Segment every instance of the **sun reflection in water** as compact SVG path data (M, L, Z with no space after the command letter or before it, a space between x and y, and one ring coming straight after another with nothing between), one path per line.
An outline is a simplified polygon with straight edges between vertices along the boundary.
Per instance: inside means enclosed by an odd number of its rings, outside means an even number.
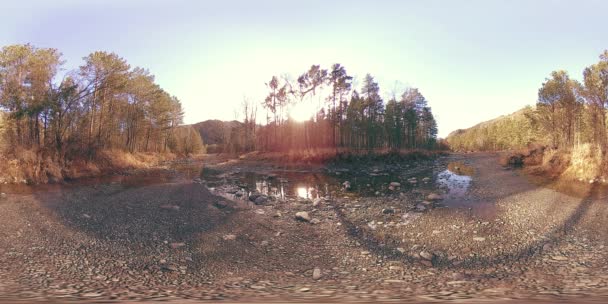
M306 187L297 187L296 192L297 192L297 196L301 198L309 198L308 188Z

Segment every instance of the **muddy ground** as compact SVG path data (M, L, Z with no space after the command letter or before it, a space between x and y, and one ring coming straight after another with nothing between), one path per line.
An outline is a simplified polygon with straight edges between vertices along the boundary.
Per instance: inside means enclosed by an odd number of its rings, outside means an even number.
M436 159L411 162L356 162L314 166L295 166L208 156L202 163L188 163L150 175L142 174L88 183L26 189L3 187L0 205L0 300L51 301L205 300L212 301L409 301L413 302L499 300L606 302L608 294L608 267L606 250L608 206L604 188L596 184L562 185L529 176L520 170L507 170L499 166L496 154L454 154Z

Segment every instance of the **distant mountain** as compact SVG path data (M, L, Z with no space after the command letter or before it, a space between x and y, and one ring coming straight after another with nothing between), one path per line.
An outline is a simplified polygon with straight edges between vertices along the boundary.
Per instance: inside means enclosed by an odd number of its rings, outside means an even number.
M234 127L238 127L242 126L242 123L235 120L231 121L211 120L207 120L192 125L199 133L205 145L220 145L224 144L226 139L230 133L230 130Z

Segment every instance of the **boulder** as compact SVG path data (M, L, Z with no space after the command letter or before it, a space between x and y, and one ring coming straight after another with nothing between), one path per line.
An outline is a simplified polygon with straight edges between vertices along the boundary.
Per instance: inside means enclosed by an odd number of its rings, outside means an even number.
M256 205L260 205L264 204L268 202L268 196L264 195L259 195L261 196L256 197L254 201L253 201Z

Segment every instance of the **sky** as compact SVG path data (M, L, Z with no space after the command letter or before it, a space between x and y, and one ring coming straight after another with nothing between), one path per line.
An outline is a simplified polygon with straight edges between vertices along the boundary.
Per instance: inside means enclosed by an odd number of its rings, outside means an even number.
M65 71L77 68L89 53L100 50L117 53L132 65L149 69L161 87L181 100L185 110L185 123L194 123L208 119L232 120L244 98L262 103L267 91L265 84L274 75L288 74L295 78L315 63L327 68L339 62L356 78L355 85L359 86L365 74L370 73L378 81L385 99L407 87L417 87L427 99L438 122L440 136L444 137L455 129L465 128L535 103L539 87L552 70L567 70L573 78L581 80L583 68L598 61L599 54L608 47L608 30L605 24L608 1L599 0L555 1L546 0L412 1L334 1L312 0L303 1L227 0L218 1L152 0L89 0L19 1L3 0L0 4L0 46L28 42L35 46L56 48L63 53Z

